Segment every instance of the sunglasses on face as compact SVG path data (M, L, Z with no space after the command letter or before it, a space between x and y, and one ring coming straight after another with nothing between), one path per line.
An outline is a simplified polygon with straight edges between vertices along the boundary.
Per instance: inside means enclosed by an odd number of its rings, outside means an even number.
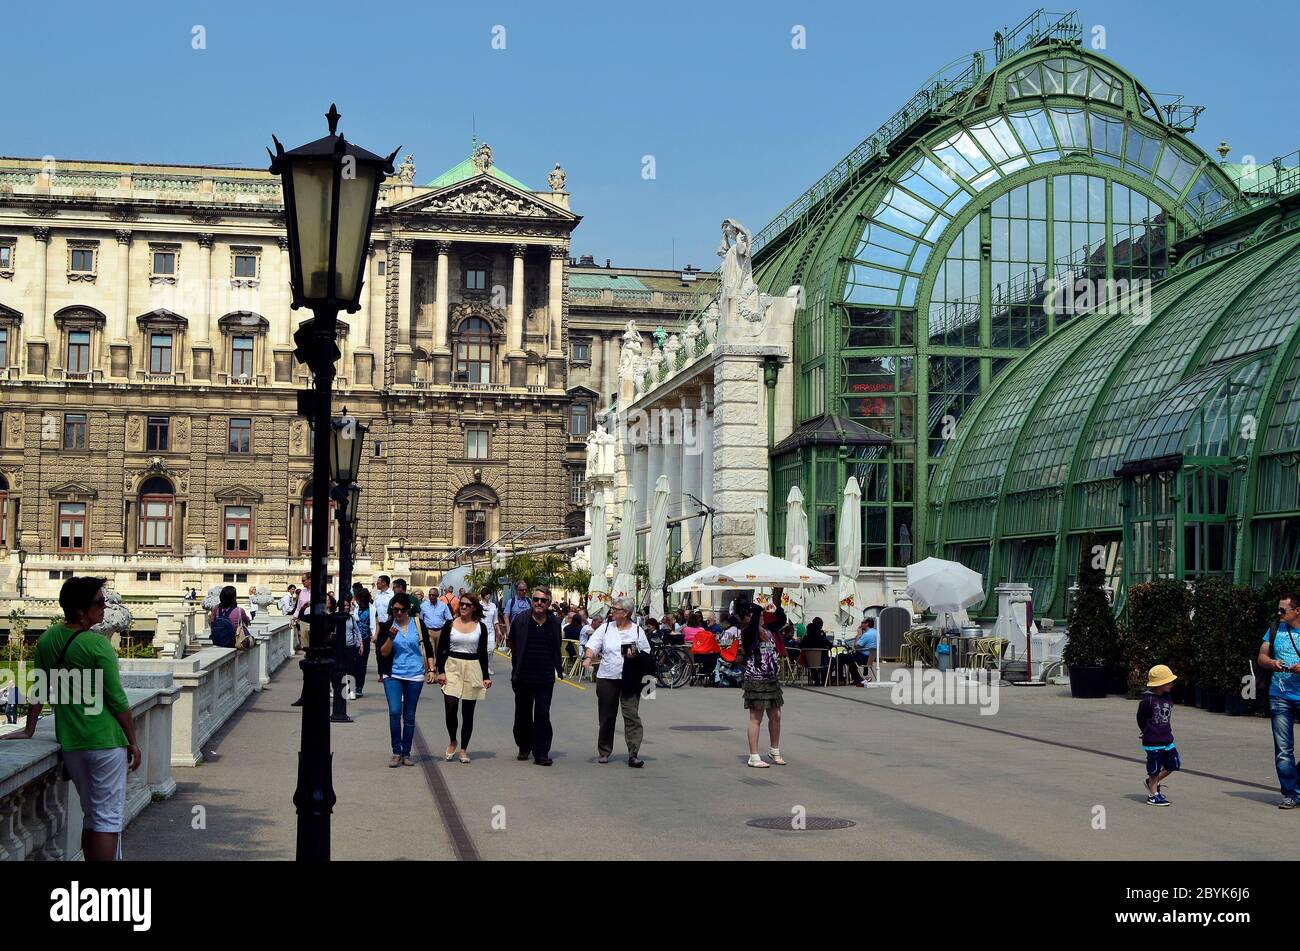
M545 604L550 603L550 599L542 597L535 597L531 600L535 603L540 603Z

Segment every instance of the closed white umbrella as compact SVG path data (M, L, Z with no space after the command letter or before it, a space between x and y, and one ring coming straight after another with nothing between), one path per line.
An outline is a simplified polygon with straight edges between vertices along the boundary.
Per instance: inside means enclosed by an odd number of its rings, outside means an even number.
M839 619L844 626L849 627L857 622L861 614L858 604L857 577L861 564L861 493L856 478L851 476L845 485L839 520L837 542L840 580L839 589Z
M793 485L787 498L787 510L785 540L785 552L787 560L805 566L808 562L808 528L807 517L803 507L803 496L798 486ZM786 613L792 623L802 623L804 616L802 590L786 593L790 600Z
M768 522L768 512L766 502L760 502L755 507L755 516L754 555L770 554L771 550L769 541Z
M607 532L604 493L603 489L596 489L592 501L589 595L587 601L588 613L593 616L604 611L604 602L607 598L608 584L606 577L607 557Z
M630 598L636 604L635 556L636 552L635 509L636 496L635 490L629 487L624 499L622 519L620 523L617 564L610 594L611 598Z
M655 484L652 502L650 528L647 551L648 573L648 582L650 589L650 611L652 616L662 618L665 612L663 588L665 580L668 549L668 532L667 515L670 491L670 484L667 475L660 475Z

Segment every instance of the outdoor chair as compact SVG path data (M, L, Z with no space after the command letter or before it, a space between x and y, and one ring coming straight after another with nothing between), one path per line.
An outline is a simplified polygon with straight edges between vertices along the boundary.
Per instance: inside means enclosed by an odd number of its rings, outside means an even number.
M784 685L794 685L800 677L801 673L801 668L797 657L786 656L780 658L778 664L778 679Z
M582 669L582 661L585 653L580 647L580 641L565 638L562 642L562 647L567 659L566 679L577 682ZM568 654L571 649L573 654Z
M804 648L802 652L803 664L808 672L811 685L818 685L816 674L819 671L826 675L821 679L824 685L829 675L829 651L824 648Z

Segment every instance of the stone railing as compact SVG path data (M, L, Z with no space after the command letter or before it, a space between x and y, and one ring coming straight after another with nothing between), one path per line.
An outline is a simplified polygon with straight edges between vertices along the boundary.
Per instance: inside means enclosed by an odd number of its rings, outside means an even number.
M62 779L53 716L42 717L31 740L0 741L0 861L43 860L78 860L81 856L82 807L74 785ZM142 760L138 770L128 773L124 819L129 824L155 798L169 798L177 788L171 774L172 704L179 692L165 674L134 676L123 674Z
M669 335L665 348L656 352L662 357L653 363L646 361L644 369L634 380L635 395L639 397L652 391L712 352L717 342L718 326L716 321L692 318L682 333Z
M182 653L159 659L122 659L121 670L135 674L168 673L179 690L172 719L171 765L194 767L203 759L203 746L234 714L249 696L263 688L273 674L293 653L291 621L283 617L260 618L249 627L255 644L247 651L211 646L205 632L192 633L188 616L182 638L186 644L201 648L187 656Z
M569 294L571 304L585 305L599 305L640 310L659 309L680 311L701 309L706 306L711 298L710 294L685 291L677 292L653 290L598 288L578 288L570 287Z

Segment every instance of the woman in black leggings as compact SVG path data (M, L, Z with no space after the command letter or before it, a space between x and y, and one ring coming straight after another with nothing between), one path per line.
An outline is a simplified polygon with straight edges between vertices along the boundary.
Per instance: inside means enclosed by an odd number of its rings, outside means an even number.
M474 711L477 701L484 698L491 685L488 650L489 634L478 598L471 594L464 594L460 597L457 616L445 624L436 647L436 668L439 682L443 690L449 742L445 757L450 762L457 752L457 730L460 726L459 762L466 765L471 761L468 750L473 728ZM458 725L458 711L463 712L463 722Z

